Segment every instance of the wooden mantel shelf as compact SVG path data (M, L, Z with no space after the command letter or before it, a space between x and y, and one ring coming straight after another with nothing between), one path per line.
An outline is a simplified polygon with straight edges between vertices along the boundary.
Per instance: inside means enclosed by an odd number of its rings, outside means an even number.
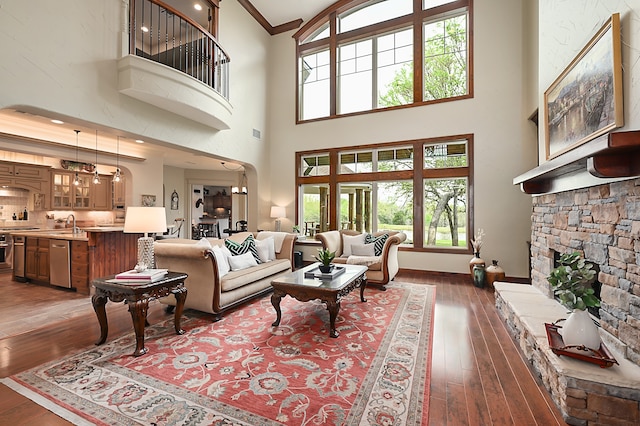
M535 168L513 179L513 184L520 184L522 191L528 194L542 194L550 192L555 179L587 170L590 175L599 178L619 178L640 176L640 130L632 131L609 133L601 136L559 156L550 160Z

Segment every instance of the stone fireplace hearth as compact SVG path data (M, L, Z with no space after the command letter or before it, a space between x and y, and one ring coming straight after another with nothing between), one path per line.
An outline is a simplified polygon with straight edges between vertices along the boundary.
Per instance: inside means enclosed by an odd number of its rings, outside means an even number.
M531 286L496 282L496 306L526 357L539 375L569 424L576 425L604 424L629 425L640 424L640 178L548 194L533 196L531 251ZM620 364L605 369L585 362L554 354L549 347L543 324L567 317L567 312L553 297L547 278L554 266L554 254L578 251L584 254L585 259L599 265L598 279L602 285L600 315L601 337Z
M554 251L561 253L576 251L583 252L585 259L600 266L598 280L602 283L601 294L600 322L603 329L615 338L611 343L616 345L615 349L635 364L640 366L640 248L640 178L587 188L533 197L531 258L532 262L532 285L548 296L554 297L546 278L554 266Z

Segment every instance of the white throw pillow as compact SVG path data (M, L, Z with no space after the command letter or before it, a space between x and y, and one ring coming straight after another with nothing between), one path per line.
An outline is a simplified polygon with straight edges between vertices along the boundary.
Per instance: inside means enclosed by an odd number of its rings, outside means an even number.
M358 235L352 236L344 234L342 235L343 241L343 247L342 256L348 256L352 255L352 244L364 244L365 240L366 234L363 233Z
M196 244L196 246L202 247L210 249L212 248L210 241L205 238L201 238Z
M229 264L232 271L236 271L248 268L253 266L257 266L258 264L255 259L255 258L251 252L248 252L243 254L229 257Z
M352 252L352 255L359 256L375 256L375 249L374 244L352 244L351 248Z
M219 278L224 277L230 270L230 268L227 257L223 251L221 247L216 245L217 246L213 246L212 251L216 260Z
M269 237L262 240L256 240L255 242L256 248L258 252L259 257L262 262L267 262L275 260L275 241L273 237Z

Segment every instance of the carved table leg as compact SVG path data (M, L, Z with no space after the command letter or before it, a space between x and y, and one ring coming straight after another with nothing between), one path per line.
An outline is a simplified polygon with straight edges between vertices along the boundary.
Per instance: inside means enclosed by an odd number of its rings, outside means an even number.
M280 301L284 295L285 294L275 289L271 297L271 302L276 312L277 316L276 322L272 323L272 326L279 326L281 320L281 316Z
M360 288L360 295L362 303L367 301L365 297L364 296L364 291L367 285L367 281L366 277L365 277L361 279Z
M98 320L100 325L101 334L99 340L94 344L101 345L106 341L108 333L108 323L106 313L105 306L107 302L107 297L104 293L97 289L96 292L92 297L92 304Z
M329 312L330 318L330 331L329 335L333 338L338 338L339 334L335 327L335 322L339 312L340 308L340 300L331 301L326 301L327 308Z
M174 316L174 324L176 333L180 335L186 333L181 327L181 317L184 309L184 305L186 300L187 294L187 289L184 287L180 287L173 292L176 299L176 306Z
M143 300L129 301L129 310L131 314L136 338L136 348L132 356L140 356L146 353L148 351L144 346L144 332L147 313L148 305L148 299L141 299Z

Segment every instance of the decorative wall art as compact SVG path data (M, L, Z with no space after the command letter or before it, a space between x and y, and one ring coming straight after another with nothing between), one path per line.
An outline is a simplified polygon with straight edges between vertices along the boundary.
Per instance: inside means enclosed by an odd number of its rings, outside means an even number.
M175 188L171 196L171 210L178 210L179 206L179 196Z
M142 195L142 199L141 204L144 207L154 207L156 204L156 196L154 195Z
M620 17L617 13L612 16L555 81L544 94L546 118L545 130L546 142L546 158L551 159L624 124L623 115L623 100Z

